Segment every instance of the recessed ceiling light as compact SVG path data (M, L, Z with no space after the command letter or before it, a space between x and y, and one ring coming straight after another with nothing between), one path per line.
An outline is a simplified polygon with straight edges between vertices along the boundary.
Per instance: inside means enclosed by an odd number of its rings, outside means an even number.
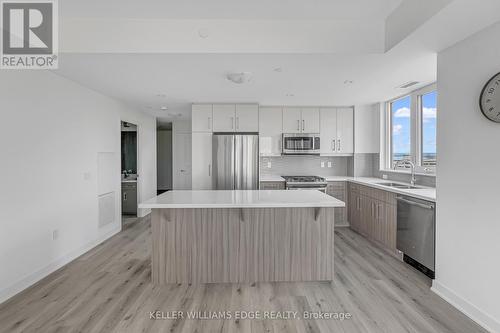
M351 80L346 80L345 79L344 84L347 85L353 84L353 81Z
M276 72L280 73L284 70L280 67L277 67L272 70L275 72Z
M160 110L165 111L168 109L167 106L162 106L161 105Z

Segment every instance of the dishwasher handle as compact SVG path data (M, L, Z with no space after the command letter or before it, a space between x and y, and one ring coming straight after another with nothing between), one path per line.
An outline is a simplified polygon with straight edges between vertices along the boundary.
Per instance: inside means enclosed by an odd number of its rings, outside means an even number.
M396 197L397 200L408 204L411 205L417 206L422 208L430 210L434 210L435 206L431 204L425 204L407 199L403 197Z

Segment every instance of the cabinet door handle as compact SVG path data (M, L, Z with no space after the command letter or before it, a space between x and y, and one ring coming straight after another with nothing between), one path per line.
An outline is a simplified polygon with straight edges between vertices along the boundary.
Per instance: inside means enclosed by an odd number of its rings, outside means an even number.
M305 128L305 120L302 120L302 129L304 132Z
M231 129L234 129L234 117L231 117Z
M126 202L127 198L127 192L124 192L123 197L123 198Z
M208 129L211 129L211 117L207 117L209 118L206 120L208 120L208 124L206 125L208 125Z
M339 138L338 141L337 148L339 152L341 149L341 143L339 142L341 142Z
M208 167L208 175L210 178L211 174L211 164L209 164Z
M332 151L336 151L336 140L334 140L336 139L332 140L332 149L331 147Z
M300 129L300 120L297 120L297 131L301 130Z
M236 129L239 129L239 117L236 117Z

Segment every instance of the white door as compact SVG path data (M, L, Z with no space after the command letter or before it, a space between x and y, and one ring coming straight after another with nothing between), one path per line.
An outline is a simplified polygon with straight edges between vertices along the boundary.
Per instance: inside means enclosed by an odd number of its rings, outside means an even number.
M283 129L283 115L282 108L278 107L264 107L259 109L259 147L261 156L277 156L281 155L281 144Z
M213 107L213 132L235 132L235 105L226 104L222 104L218 105L214 104Z
M192 132L212 132L212 104L197 104L199 105L194 104L192 107Z
M283 108L283 133L301 133L302 126L301 119L301 109L299 108Z
M259 110L257 105L235 105L235 117L236 115L235 124L236 132L259 132Z
M187 190L191 189L191 151L192 133L177 133L174 135L173 146L173 166L174 171L173 178L173 185L174 189L179 190Z
M353 108L337 108L337 152L341 154L354 154L354 115Z
M322 155L334 155L337 151L337 108L320 108L320 136L321 140L320 153Z
M192 136L192 190L208 190L212 189L212 133L193 133Z
M301 111L301 116L302 120L301 127L302 133L320 133L320 115L319 108L302 108Z

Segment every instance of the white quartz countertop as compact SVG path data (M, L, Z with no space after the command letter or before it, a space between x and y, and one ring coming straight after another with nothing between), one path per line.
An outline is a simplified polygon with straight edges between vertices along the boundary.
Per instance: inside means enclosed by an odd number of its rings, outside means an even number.
M434 188L416 185L417 189L401 189L382 185L379 183L396 183L408 185L408 184L401 182L382 179L378 178L368 177L359 177L337 176L327 176L323 177L328 181L326 182L343 181L347 181L388 191L399 194L405 195L424 200L427 200L432 202L436 202L436 189Z
M260 180L262 182L283 182L286 180L282 177L277 175L261 175Z
M156 197L139 204L139 208L275 208L296 207L300 208L345 207L345 203L326 194L315 190L303 190L299 191L281 190L220 190L194 191L181 190L166 192Z

